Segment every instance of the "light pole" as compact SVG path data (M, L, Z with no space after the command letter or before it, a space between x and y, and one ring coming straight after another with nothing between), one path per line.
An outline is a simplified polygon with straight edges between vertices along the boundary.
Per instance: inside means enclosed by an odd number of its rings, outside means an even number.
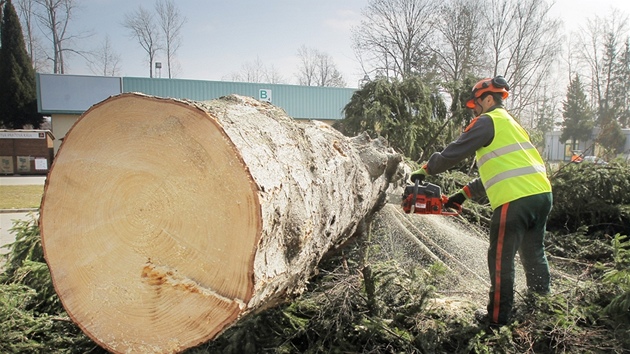
M155 62L155 67L156 73L159 79L160 77L161 79L161 70L162 66L161 62Z
M358 85L360 89L362 89L364 85L368 83L370 80L370 78L368 74L365 74L363 78L360 80L359 81Z

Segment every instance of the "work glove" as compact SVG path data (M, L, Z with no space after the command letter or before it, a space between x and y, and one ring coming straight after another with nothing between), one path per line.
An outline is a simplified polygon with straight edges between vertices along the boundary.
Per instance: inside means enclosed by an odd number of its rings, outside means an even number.
M461 206L468 198L465 191L461 188L458 192L450 196L447 201L444 205L445 208L455 209L459 209Z
M415 183L417 179L421 184L423 182L426 176L428 176L428 172L426 168L426 165L424 166L418 170L411 173L410 180Z

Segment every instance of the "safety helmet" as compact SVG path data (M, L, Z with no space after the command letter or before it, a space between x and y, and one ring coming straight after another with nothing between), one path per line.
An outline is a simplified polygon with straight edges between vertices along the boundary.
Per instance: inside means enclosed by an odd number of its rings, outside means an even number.
M509 85L503 76L497 76L493 78L487 78L483 79L476 83L472 90L470 99L467 101L466 105L468 108L475 109L475 104L474 99L481 97L485 93L489 92L496 93L501 93L504 100L509 96L509 92L510 88Z

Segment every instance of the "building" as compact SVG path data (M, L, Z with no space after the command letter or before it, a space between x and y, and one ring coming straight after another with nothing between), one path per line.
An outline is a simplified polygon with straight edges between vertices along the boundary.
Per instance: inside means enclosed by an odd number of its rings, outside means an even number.
M27 175L47 174L52 162L54 154L53 149L53 142L55 139L51 132L47 130L0 130L0 175L12 175L14 174Z
M563 131L556 131L550 132L545 135L545 145L543 153L543 158L548 161L570 161L574 151L583 156L599 156L603 153L600 146L596 144L594 140L599 133L598 128L595 128L589 140L585 141L576 141L574 146L570 141L564 142L560 141L560 137ZM626 128L621 130L626 138L622 153L627 159L630 155L630 129Z
M347 88L315 87L291 85L174 79L88 76L48 74L37 74L37 93L38 109L40 113L51 116L52 131L57 138L54 144L54 151L56 152L66 134L81 115L93 105L111 96L126 92L139 92L150 95L200 101L205 101L232 94L248 96L269 102L285 110L289 116L296 119L332 122L343 118L343 109L350 100L356 89Z

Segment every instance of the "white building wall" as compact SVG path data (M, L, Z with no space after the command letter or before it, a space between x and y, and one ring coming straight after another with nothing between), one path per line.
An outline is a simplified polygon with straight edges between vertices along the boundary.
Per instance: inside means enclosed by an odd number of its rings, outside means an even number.
M561 131L555 131L545 134L545 149L543 153L543 158L548 161L570 161L570 152L567 153L565 146L565 142L560 142ZM587 141L583 141L579 142L577 150L580 150L584 156L593 155L597 156L598 153L595 142L592 138ZM630 129L621 129L626 138L622 154L627 158L630 157ZM594 137L598 136L599 129L595 128L592 135Z

